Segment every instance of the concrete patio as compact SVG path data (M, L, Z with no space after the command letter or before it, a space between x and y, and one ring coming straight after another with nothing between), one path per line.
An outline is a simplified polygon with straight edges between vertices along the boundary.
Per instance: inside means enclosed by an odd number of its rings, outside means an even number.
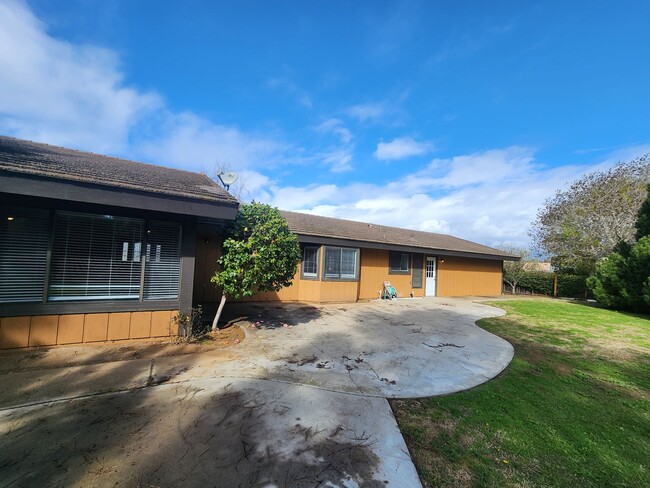
M247 339L231 349L179 356L159 356L102 363L104 346L45 349L15 368L17 352L0 355L3 389L0 399L0 484L22 486L153 486L408 486L419 486L419 480L386 398L420 397L452 393L479 385L503 371L514 355L511 345L474 325L478 318L503 315L503 311L468 300L418 299L327 306L260 304L233 305L228 312L234 317L246 312L251 325L246 326Z

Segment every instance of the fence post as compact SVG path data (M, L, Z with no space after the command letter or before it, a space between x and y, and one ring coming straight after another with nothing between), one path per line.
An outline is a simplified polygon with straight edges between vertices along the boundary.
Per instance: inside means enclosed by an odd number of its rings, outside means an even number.
M554 298L557 298L558 294L558 276L557 272L554 273L553 290L553 294Z

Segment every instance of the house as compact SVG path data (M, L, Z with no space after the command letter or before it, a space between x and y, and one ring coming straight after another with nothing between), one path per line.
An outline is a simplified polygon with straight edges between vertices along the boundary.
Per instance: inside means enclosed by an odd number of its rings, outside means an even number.
M221 226L236 216L238 201L205 175L0 136L0 348L8 348L157 337L174 334L173 315L192 306L195 282L205 280L204 267L196 273L196 252L209 242L218 243Z
M292 285L279 291L255 295L251 300L323 302L349 302L380 298L384 281L389 281L401 297L445 296L497 296L501 294L503 261L519 258L502 251L448 235L399 228L292 212L282 211L292 231L298 235L302 257Z
M531 261L523 264L523 269L526 271L542 272L549 273L553 273L552 263L548 262L536 261Z

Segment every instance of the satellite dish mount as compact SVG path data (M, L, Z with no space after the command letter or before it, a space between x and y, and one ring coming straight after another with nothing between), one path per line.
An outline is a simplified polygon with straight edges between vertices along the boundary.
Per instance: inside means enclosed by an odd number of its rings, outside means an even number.
M233 172L227 172L221 171L220 173L216 175L219 179L223 186L226 190L229 190L230 185L234 183L238 178L238 174Z

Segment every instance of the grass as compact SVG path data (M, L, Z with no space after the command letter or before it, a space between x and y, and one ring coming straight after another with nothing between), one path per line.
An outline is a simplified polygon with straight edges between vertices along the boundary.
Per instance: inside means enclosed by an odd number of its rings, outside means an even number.
M428 486L597 487L638 487L650 485L650 318L601 309L584 304L543 299L498 302L494 304L508 311L507 316L479 321L481 327L512 342L516 354L509 367L498 377L472 390L448 396L425 399L391 401L394 411L424 485Z

